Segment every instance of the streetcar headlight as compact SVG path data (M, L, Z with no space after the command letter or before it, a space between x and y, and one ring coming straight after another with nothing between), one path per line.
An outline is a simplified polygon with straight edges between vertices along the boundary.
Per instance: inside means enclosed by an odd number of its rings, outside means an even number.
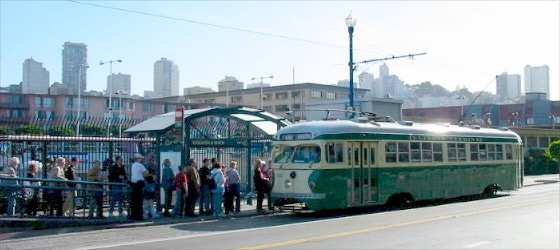
M308 184L311 189L317 188L316 187L316 183L314 182L309 182L309 184Z
M285 186L286 188L290 188L292 185L291 179L290 181L289 179L285 181Z

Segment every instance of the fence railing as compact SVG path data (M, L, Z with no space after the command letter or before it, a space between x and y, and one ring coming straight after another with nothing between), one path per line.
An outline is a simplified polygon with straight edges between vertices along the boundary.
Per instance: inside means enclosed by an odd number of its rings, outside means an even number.
M55 209L58 215L62 215L63 204L60 202L68 202L63 197L75 197L70 202L75 213L68 216L83 216L81 217L93 216L93 209L100 209L102 212L108 203L110 211L112 211L111 205L118 205L123 212L128 210L130 188L127 183L76 181L39 178L9 177L0 176L0 215L5 213L9 216L26 215L53 216ZM67 196L65 194L73 191L75 195ZM120 204L116 204L110 200L115 199ZM103 214L96 210L98 216ZM73 183L74 187L67 185Z

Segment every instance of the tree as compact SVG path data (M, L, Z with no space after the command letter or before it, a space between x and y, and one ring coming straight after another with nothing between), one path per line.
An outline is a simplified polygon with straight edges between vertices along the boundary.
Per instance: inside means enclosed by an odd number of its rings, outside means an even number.
M15 132L18 135L43 135L45 132L41 127L33 125L25 125L16 129Z
M14 133L14 131L10 128L6 126L0 126L0 135L10 135Z
M106 133L106 129L102 127L94 125L85 125L87 126L83 126L81 130L81 134L87 136L104 136Z
M557 161L560 162L560 140L555 140L557 141L552 142L549 147L550 156Z
M48 130L48 134L52 136L72 136L76 133L72 129L64 126L57 126Z

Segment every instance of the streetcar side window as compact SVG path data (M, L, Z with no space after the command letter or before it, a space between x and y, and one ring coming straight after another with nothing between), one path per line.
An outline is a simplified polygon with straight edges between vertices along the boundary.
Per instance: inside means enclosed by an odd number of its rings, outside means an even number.
M370 151L371 149L370 158L370 164L373 165L375 164L375 148L371 148Z
M351 166L352 164L352 160L351 153L352 151L351 150L353 149L349 148L348 149L347 154L347 158L348 166Z
M432 162L432 143L422 143L422 162Z
M292 154L293 150L294 152L294 147L285 147L282 152L282 153L275 157L277 158L274 159L274 163L283 163L287 162Z
M505 147L506 156L506 160L511 160L513 159L512 146L511 144L506 144Z
M320 151L320 147L318 146L304 146L300 147L297 147L292 160L293 163L316 163L320 162L321 157Z
M479 158L482 162L483 161L487 160L487 149L486 144L479 144Z
M497 144L496 147L496 160L503 160L503 145L501 144Z
M477 161L479 160L478 155L478 145L476 144L470 144L470 149L471 161Z
M465 143L457 143L457 149L458 161L466 161L466 147Z
M433 161L436 162L443 162L443 147L442 143L433 143Z
M399 142L398 145L398 161L401 162L409 162L409 143L407 142Z
M421 160L421 152L420 143L418 142L412 142L410 143L411 153L411 162L420 162Z
M456 162L458 158L457 157L457 147L456 143L448 143L448 161L452 162Z
M386 162L397 162L397 147L395 142L389 142L385 144L386 160Z
M325 147L325 152L327 160L327 162L332 164L337 163L342 163L343 161L343 148L342 143L327 143Z
M491 161L495 160L496 159L495 154L495 144L488 144L487 147L488 160Z

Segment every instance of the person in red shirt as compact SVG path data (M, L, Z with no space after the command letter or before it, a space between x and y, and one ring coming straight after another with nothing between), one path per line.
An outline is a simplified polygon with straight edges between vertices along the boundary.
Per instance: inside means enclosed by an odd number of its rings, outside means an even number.
M186 199L188 195L188 177L186 173L187 173L187 166L180 165L179 168L180 172L175 176L174 181L175 187L177 192L176 195L176 200L175 207L173 212L174 216L183 216L185 208L185 205Z

